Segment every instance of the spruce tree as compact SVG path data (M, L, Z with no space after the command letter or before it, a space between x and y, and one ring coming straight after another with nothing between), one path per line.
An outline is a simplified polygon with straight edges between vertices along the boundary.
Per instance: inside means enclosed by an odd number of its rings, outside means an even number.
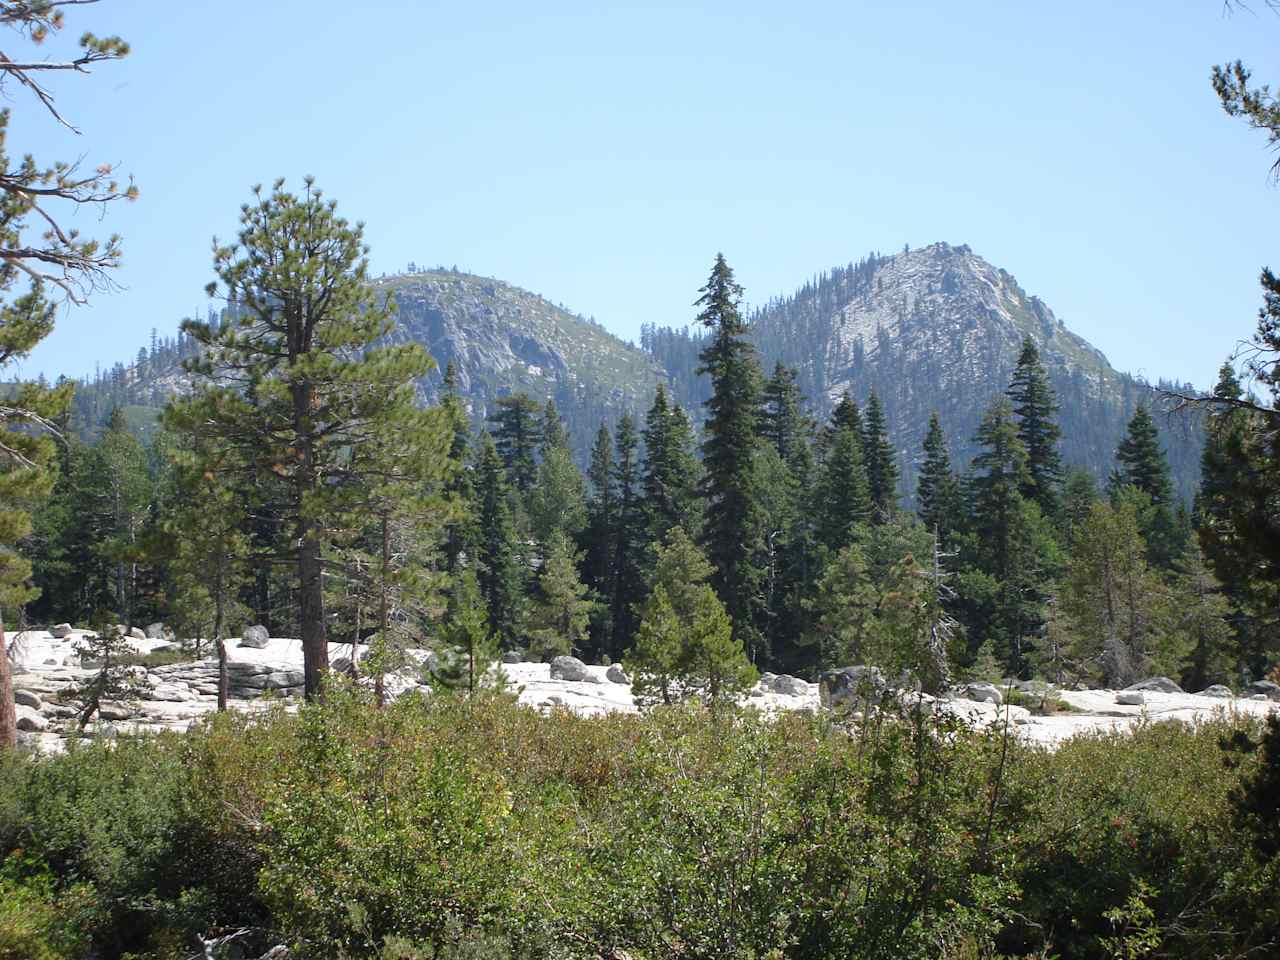
M491 438L487 434L482 437L480 451L477 458L475 489L477 521L479 531L475 577L487 611L490 631L504 645L512 645L519 636L523 595L523 571L520 564L511 506L512 495L503 462Z
M471 448L471 431L465 404L460 395L457 368L450 360L445 371L440 406L450 431L446 493L452 501L467 506L475 501L469 459ZM461 571L463 557L474 553L478 532L476 528L474 512L469 509L462 509L447 518L444 546L444 571L451 576Z
M986 561L986 569L999 580L1008 580L1012 577L1015 552L1013 542L1023 499L1021 493L1028 483L1027 454L1013 421L1011 404L1000 398L989 407L974 437L974 441L983 448L973 461L974 476L971 482L974 502L974 522Z
M734 638L759 658L760 634L757 624L760 585L764 573L759 561L762 550L760 513L755 464L762 379L753 346L747 338L747 325L740 313L742 292L722 254L718 254L706 285L700 289L698 322L710 330L709 342L700 355L699 375L709 375L712 391L707 406L703 458L705 473L703 488L707 511L702 540L715 570L714 584L731 617Z
M430 678L434 684L450 690L464 691L473 697L486 683L493 667L500 657L495 633L490 628L485 602L481 595L474 569L463 569L454 579L441 632L441 639L445 648ZM502 675L498 673L499 685Z
M899 474L895 454L889 440L887 426L883 408L876 392L873 388L868 399L863 438L863 450L869 489L874 513L873 519L881 519L896 511L898 507L897 483Z
M352 514L379 474L351 456L351 451L414 410L414 383L429 371L432 362L419 344L403 343L380 346L394 326L390 303L379 299L368 284L367 251L360 226L350 226L308 178L301 195L290 194L278 180L269 194L255 188L254 202L243 207L237 244L214 247L216 280L208 289L236 305L234 316L218 327L200 321L185 321L183 328L204 350L187 365L198 376L196 396L184 401L186 418L201 422L210 443L231 445L258 483L258 492L287 533L277 554L293 564L308 698L317 696L329 664L324 594L325 552L337 532L351 528ZM406 433L402 442L413 445L418 439Z
M865 433L865 424L860 409L849 393L845 391L834 408L829 421L820 436L820 446L823 456L829 450L837 431L845 426L861 439Z
M1060 504L1059 488L1063 470L1058 447L1061 431L1056 421L1058 406L1051 383L1034 341L1026 336L1007 394L1013 405L1013 411L1018 419L1018 434L1027 452L1028 479L1021 491L1025 499L1037 501L1046 517L1056 517Z

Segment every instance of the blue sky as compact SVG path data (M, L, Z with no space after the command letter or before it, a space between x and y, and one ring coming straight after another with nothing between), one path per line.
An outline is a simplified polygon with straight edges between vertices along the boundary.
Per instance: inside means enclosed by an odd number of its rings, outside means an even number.
M117 162L136 177L141 199L80 223L85 232L116 230L126 241L120 291L69 311L22 371L79 374L132 357L154 328L171 333L180 317L206 308L211 236L231 237L251 184L311 173L347 216L366 222L375 274L419 263L453 265L525 286L635 339L643 321L684 326L715 251L723 249L753 303L789 292L815 272L862 256L940 241L963 244L1008 271L1125 371L1209 385L1224 354L1254 330L1260 267L1280 264L1270 233L1279 202L1263 138L1223 114L1207 81L1212 64L1243 57L1261 81L1280 79L1280 20L1263 6L1225 18L1217 0L1111 4L845 2L624 4L235 2L200 4L107 0L70 13L67 32L119 33L134 46L128 60L55 82L59 105L83 130L79 138L58 130L15 90L10 152Z

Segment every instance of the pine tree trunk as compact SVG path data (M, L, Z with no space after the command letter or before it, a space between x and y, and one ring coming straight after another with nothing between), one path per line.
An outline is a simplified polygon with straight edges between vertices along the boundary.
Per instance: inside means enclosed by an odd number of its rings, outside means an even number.
M13 750L17 743L16 710L12 682L12 676L2 615L0 615L0 750Z
M293 417L293 430L298 439L297 448L300 460L295 480L295 507L298 512L296 532L298 537L297 558L299 577L299 611L304 669L304 692L307 700L315 700L321 695L324 675L328 670L329 664L323 593L323 570L319 532L314 521L306 515L308 494L317 488L317 480L311 419L315 388L305 381L292 385Z
M229 692L229 683L227 661L227 651L224 634L225 628L223 574L225 559L219 556L215 586L215 618L214 633L218 659L218 679L217 708L220 713L227 709L227 703Z
M305 697L309 700L317 699L321 692L324 674L328 671L328 646L324 618L322 567L319 544L312 533L312 525L305 520L299 523L300 541L297 554L300 583L299 597L301 640L304 662Z

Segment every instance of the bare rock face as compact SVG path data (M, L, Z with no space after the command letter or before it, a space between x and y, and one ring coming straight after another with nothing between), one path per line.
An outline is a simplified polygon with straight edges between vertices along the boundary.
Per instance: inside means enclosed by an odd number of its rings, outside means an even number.
M992 703L998 706L1003 703L1003 696L1000 689L994 684L987 682L975 682L967 684L964 688L964 693L967 698L974 701Z
M48 727L48 720L36 710L23 704L16 704L17 720L17 729L26 732L44 732Z
M267 645L270 638L269 633L265 627L260 625L256 625L245 628L239 646L257 649L264 649Z
M166 638L167 632L164 624L157 622L147 626L145 630L145 635L146 639L151 639L160 640Z
M606 674L606 679L613 683L620 684L629 684L630 680L626 673L621 666L615 664L608 667Z
M50 628L50 632L51 636L58 639L62 639L68 637L73 631L72 626L68 623L61 623Z
M1145 704L1145 694L1140 690L1125 690L1117 693L1115 699L1117 705L1141 706Z

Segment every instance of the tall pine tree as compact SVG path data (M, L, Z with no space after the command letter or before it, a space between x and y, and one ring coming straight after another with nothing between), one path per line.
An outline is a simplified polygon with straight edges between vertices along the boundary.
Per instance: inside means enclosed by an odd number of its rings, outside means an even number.
M898 509L898 496L897 487L899 472L894 451L890 443L884 410L876 392L873 388L868 399L863 437L864 455L869 490L876 519L882 519Z

